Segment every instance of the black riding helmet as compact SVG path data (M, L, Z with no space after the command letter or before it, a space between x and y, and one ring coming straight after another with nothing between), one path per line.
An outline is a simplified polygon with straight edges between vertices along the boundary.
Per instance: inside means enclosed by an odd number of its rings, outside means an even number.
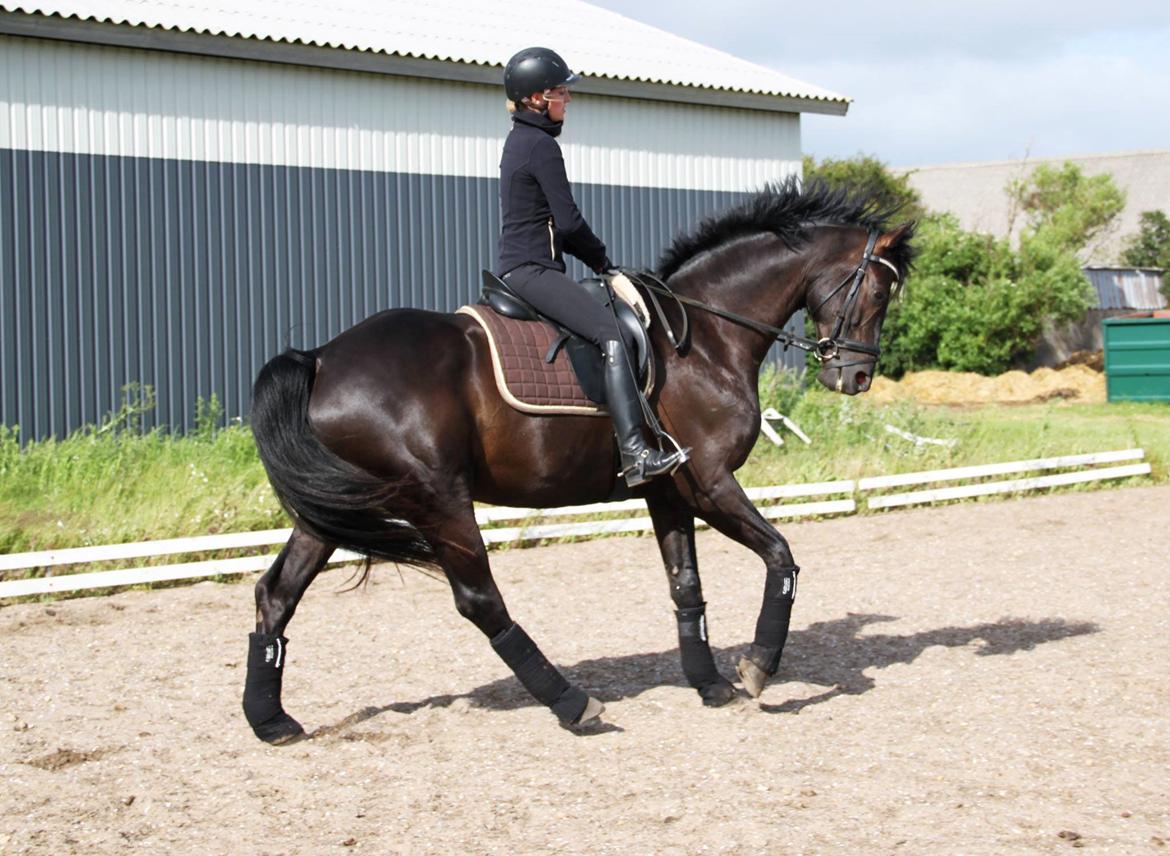
M579 81L579 77L570 70L564 60L555 52L547 48L531 47L517 52L507 63L504 74L504 83L507 96L510 100L518 104L525 98L533 94L563 85L571 85Z

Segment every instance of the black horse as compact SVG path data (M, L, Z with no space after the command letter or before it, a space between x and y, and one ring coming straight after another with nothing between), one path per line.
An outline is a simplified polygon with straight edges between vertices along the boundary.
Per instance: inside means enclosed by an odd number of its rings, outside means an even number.
M485 333L467 316L400 309L381 312L313 351L288 350L265 365L255 384L252 423L260 455L275 491L296 522L291 538L256 587L257 627L252 636L243 706L257 737L276 744L304 733L280 704L286 627L305 591L336 548L348 548L378 559L439 569L450 582L457 611L478 627L528 690L566 725L579 726L597 718L602 706L564 678L511 617L494 582L472 502L554 508L612 498L619 465L610 422L596 417L527 415L508 406L497 391ZM648 503L676 607L683 672L708 706L726 703L736 695L735 686L716 669L709 646L694 541L695 516L757 553L765 563L764 593L754 642L739 663L739 676L753 697L777 670L788 629L798 570L786 541L754 507L733 475L748 457L759 432L758 372L781 324L806 306L822 338L797 342L822 356L819 382L846 395L868 390L877 358L879 335L891 292L910 267L912 223L886 231L889 213L864 196L790 182L767 190L673 242L657 273L690 309L689 342L672 349L661 326L653 328L656 388L650 398L665 428L693 453L684 468L635 489Z

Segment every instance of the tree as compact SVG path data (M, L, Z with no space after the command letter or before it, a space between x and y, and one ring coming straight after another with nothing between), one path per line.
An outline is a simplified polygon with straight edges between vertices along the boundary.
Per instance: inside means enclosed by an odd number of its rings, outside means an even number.
M1132 238L1122 257L1122 263L1136 267L1150 267L1162 269L1161 293L1170 302L1170 218L1161 210L1144 211L1140 216L1140 226L1138 234Z
M823 179L831 185L859 188L875 197L883 208L903 207L897 218L921 221L914 240L918 253L914 271L906 284L904 297L892 304L883 328L880 372L896 377L908 371L936 368L992 374L1002 372L1031 355L1045 322L1065 322L1084 316L1093 293L1076 254L1107 228L1124 205L1124 196L1108 175L1087 177L1073 164L1037 168L1027 180L1012 183L1006 190L1027 219L1016 248L1009 239L965 231L953 215L926 212L907 175L895 175L876 158L861 156L848 160L804 161L805 177Z
M1010 182L1007 189L1009 195L1027 218L1027 225L1021 238L1021 249L1027 241L1040 239L1055 249L1075 253L1085 248L1112 223L1125 204L1125 195L1108 174L1085 176L1079 167L1067 161L1060 168L1041 164L1027 178Z
M1122 256L1123 263L1132 267L1159 268L1170 273L1170 218L1161 210L1141 212L1139 232L1132 237Z
M805 179L820 179L833 187L849 187L874 198L877 209L895 212L900 221L921 219L926 213L917 190L911 186L908 175L896 175L881 161L874 157L862 155L848 159L825 159L819 163L811 156L806 155L803 160L803 174Z
M1091 287L1076 255L1111 223L1124 204L1124 196L1108 176L1085 177L1075 165L1067 164L1060 168L1041 166L1026 181L1014 182L1006 189L1028 218L1015 249L1009 240L965 231L952 215L929 215L921 225L914 240L920 252L905 300L892 306L884 330L889 338L881 362L883 373L897 376L907 371L936 368L992 374L1004 371L1031 354L1045 322L1066 322L1080 318L1091 304Z

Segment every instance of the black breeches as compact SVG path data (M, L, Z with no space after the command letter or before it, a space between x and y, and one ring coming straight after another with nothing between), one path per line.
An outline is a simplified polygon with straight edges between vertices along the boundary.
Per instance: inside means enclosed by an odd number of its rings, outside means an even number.
M633 345L630 337L621 333L610 308L591 297L582 286L563 273L537 265L523 265L504 277L506 284L539 312L563 327L589 340L601 349L605 341L620 339L628 350Z

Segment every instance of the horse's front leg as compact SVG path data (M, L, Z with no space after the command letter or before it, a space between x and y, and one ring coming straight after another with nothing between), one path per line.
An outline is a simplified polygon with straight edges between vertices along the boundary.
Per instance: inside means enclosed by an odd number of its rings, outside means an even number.
M690 685L696 689L707 706L722 706L737 695L734 686L718 672L709 646L705 608L698 569L694 537L694 516L690 510L666 499L650 498L648 503L676 611L680 653L683 671Z
M763 602L757 620L754 640L747 653L740 659L737 670L746 690L754 697L760 696L768 679L777 672L788 633L799 568L795 564L788 544L772 524L761 515L733 476L729 474L699 496L699 515L714 528L757 553L765 562L766 574Z
M335 546L318 540L297 526L270 568L256 584L255 592L257 612L256 631L250 635L243 708L248 721L258 738L273 744L286 743L304 734L302 726L284 711L281 700L282 684L288 641L283 634L308 586L326 564Z

